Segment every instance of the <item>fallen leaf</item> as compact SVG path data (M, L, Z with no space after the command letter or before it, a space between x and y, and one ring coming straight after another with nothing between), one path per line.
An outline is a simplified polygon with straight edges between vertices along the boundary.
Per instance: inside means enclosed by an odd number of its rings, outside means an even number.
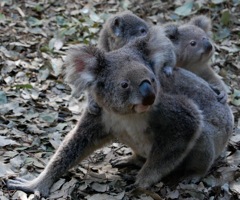
M98 192L102 192L102 193L107 191L108 189L108 185L106 184L101 184L94 182L96 183L94 183L91 185L92 189Z
M2 147L10 145L19 145L19 143L17 143L17 142L13 140L8 138L7 136L1 136L0 134L0 147Z
M180 7L176 8L174 12L175 13L181 16L187 16L191 14L193 6L193 2L189 1L191 2L187 2Z

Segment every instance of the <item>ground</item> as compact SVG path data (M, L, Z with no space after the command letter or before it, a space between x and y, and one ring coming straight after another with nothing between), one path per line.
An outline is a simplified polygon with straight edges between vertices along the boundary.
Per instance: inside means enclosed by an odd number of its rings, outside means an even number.
M213 22L213 35L216 46L216 52L212 60L212 67L223 79L229 89L229 95L228 102L232 109L235 119L235 126L233 136L230 141L225 154L215 165L204 179L194 184L187 184L181 183L175 187L169 187L160 182L149 190L136 191L131 193L125 192L125 188L130 182L123 178L134 176L139 169L127 168L120 169L114 168L108 163L112 158L131 154L131 149L116 142L107 147L97 151L71 171L66 174L52 187L50 199L80 199L97 200L108 199L115 200L142 199L146 200L157 199L240 199L240 150L240 47L240 4L239 0L226 1L222 0L200 0L186 3L182 0L172 1L114 0L106 1L62 0L64 1L44 0L37 1L31 0L20 1L14 0L1 0L0 5L0 124L0 199L34 199L34 196L18 191L8 191L5 185L6 179L14 174L31 179L42 171L65 135L73 128L86 103L84 93L77 99L71 96L70 87L63 82L63 62L66 51L73 44L97 44L98 35L103 23L111 14L128 9L149 22L156 24L173 21L180 23L188 20L193 16L201 14L209 16Z

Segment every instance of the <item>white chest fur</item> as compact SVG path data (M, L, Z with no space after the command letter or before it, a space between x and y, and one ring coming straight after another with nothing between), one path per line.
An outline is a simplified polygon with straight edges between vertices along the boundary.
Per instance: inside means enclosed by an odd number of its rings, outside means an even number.
M149 133L148 122L148 113L140 114L123 115L119 115L112 113L107 113L107 112L103 114L103 124L105 124L105 126L106 130L112 134L121 142L127 145L132 148L134 152L146 158L148 155L151 149L152 145L152 139L150 131Z

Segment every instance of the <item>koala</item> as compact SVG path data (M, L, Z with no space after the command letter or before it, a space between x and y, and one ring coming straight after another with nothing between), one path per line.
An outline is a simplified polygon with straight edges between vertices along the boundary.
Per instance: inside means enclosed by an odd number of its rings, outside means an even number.
M102 108L101 113L97 115L93 115L85 111L75 128L68 134L42 173L34 180L28 181L17 178L16 180L8 180L8 189L19 189L28 192L39 193L44 196L48 195L51 186L62 174L75 165L98 148L116 138L127 144L140 156L150 160L148 164L141 169L143 174L152 169L152 160L157 158L150 158L158 152L164 151L168 152L169 156L159 154L158 160L163 162L159 169L161 172L156 180L157 167L153 174L149 174L150 184L155 182L174 168L189 151L199 136L201 128L202 118L201 112L193 102L183 96L166 95L161 93L160 86L153 72L145 62L142 57L137 55L134 50L130 51L127 47L108 53L93 47L77 47L70 50L67 65L68 66L66 79L75 86L77 91L81 91L85 89L89 90L94 99ZM162 144L161 137L157 136L161 132L166 141ZM145 182L139 175L137 183L141 184ZM186 145L178 145L180 134L182 142ZM171 122L179 120L177 124L173 127ZM169 140L169 134L172 134L173 138ZM171 159L167 158L175 151ZM159 166L159 161L154 163ZM171 152L167 151L171 146ZM165 142L170 143L166 146Z
M55 181L60 178L63 174L97 149L117 138L120 142L124 143L132 148L137 158L143 158L143 164L137 176L133 187L139 187L148 188L173 172L179 170L188 177L205 175L216 158L224 148L231 133L233 124L232 114L227 104L221 104L217 99L213 91L205 81L184 69L178 68L173 70L173 76L169 77L162 71L154 71L159 63L167 63L159 59L163 51L152 52L148 48L149 37L144 37L136 40L115 51L106 52L94 47L75 47L69 51L67 61L66 80L75 87L78 92L87 89L97 103L102 108L100 114L94 115L85 110L74 129L67 134L62 143L43 171L38 177L30 181L19 178L7 182L7 188L33 193L44 196L48 196L50 188ZM173 49L169 40L168 48ZM163 60L169 58L162 55ZM169 38L165 38L166 43Z
M100 34L97 47L103 50L109 52L124 46L126 44L137 37L145 36L147 34L149 30L149 26L146 22L130 11L123 11L125 12L118 13L112 16L107 20L103 26L102 31L101 29ZM88 94L88 111L92 114L98 114L101 110L101 109L96 103L90 94L89 96ZM170 71L168 68L166 71Z
M176 175L181 175L181 179L188 177L192 177L196 178L196 173L198 177L203 177L225 148L232 133L234 120L233 115L229 106L224 104L220 101L217 103L215 102L219 100L208 83L204 80L189 71L182 68L173 68L172 75L167 77L161 66L172 61L171 66L174 66L174 58L171 53L171 50L175 49L162 31L162 27L152 27L149 32L149 39L147 43L142 45L138 50L145 61L148 60L150 66L160 83L162 92L172 95L184 95L195 102L204 116L202 133L199 138L197 143L190 152L188 156L182 161L181 165L177 167L176 173L174 173L174 179L178 179ZM125 159L117 159L112 162L113 166L125 166L129 164L136 164L140 167L143 163L141 157L134 155L135 156ZM201 160L201 165L199 165L199 160Z
M175 54L167 48L163 50L154 44L155 41L161 40L164 47L165 43L163 39L162 39L164 31L162 28L152 26L148 24L143 20L134 14L130 11L124 11L113 16L108 19L101 30L98 42L98 47L103 50L109 52L120 48L127 44L134 39L148 35L149 39L148 46L146 49L151 49L151 52L157 52L156 49L157 49L163 53L154 54L151 56L151 60L164 60L167 62L163 64L165 65L160 64L164 73L166 73L169 77L171 74L172 68L175 63ZM153 58L153 57L160 54L160 59ZM170 57L166 59L161 59L161 58L165 56ZM161 61L156 61L159 62Z
M167 24L164 26L165 32L167 36L172 42L174 46L177 59L176 67L181 67L192 72L196 74L208 82L212 88L217 94L219 99L222 103L226 103L227 99L227 94L225 86L223 82L215 73L211 67L209 63L211 58L214 53L214 45L211 39L211 24L210 19L205 16L202 15L195 17L186 24L179 25L172 23Z
M134 14L130 11L125 11L114 15L107 20L102 29L100 32L100 34L98 42L98 47L108 52L119 48L122 47L131 40L137 37L143 36L147 34L149 27L147 23L143 20Z

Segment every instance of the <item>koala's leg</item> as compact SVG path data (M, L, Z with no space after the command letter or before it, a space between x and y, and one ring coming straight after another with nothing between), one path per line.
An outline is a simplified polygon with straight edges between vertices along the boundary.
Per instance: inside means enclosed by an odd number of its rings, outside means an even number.
M203 119L202 121L203 116L195 103L185 97L177 96L171 95L173 96L161 96L161 101L156 107L156 112L152 113L149 123L154 136L152 148L150 153L145 163L137 176L135 184L136 188L137 187L147 188L161 180L161 179L167 175L177 167L189 153L195 144L201 133L202 129Z
M226 92L221 88L218 87L211 84L210 85L211 89L215 92L217 98L220 103L225 104L227 103L228 96Z
M189 153L179 167L183 172L183 177L188 181L196 181L206 175L213 163L216 158L215 157L215 153L213 141L212 136L207 135L207 131L203 131L203 132L197 142ZM204 128L208 126L206 124Z
M118 157L114 159L113 159L110 161L112 166L115 167L117 167L122 168L120 167L135 166L141 168L145 162L147 160L141 156L140 156L136 154L131 155L133 156L128 156L120 157L120 158Z
M48 196L50 188L55 181L62 176L65 172L71 168L95 150L100 147L107 142L111 140L112 136L109 134L105 133L103 126L101 123L101 115L92 115L87 112L85 112L81 119L76 126L65 138L55 153L42 173L38 177L33 180L29 181L17 178L17 179L8 181L7 184L8 189L16 190L20 190L31 193L34 193L38 196Z
M179 163L182 158L185 149L180 150L182 151L177 150L172 146L173 148L170 153L166 153L166 151L170 151L170 149L161 148L153 148L149 157L138 174L136 178L136 183L135 181L134 187L148 188L152 185L158 183L162 178L170 173L174 168L178 166ZM175 149L177 153L175 155L174 151ZM174 142L174 145L178 145L178 144ZM168 144L167 143L168 148L169 148ZM153 145L156 146L156 144Z

